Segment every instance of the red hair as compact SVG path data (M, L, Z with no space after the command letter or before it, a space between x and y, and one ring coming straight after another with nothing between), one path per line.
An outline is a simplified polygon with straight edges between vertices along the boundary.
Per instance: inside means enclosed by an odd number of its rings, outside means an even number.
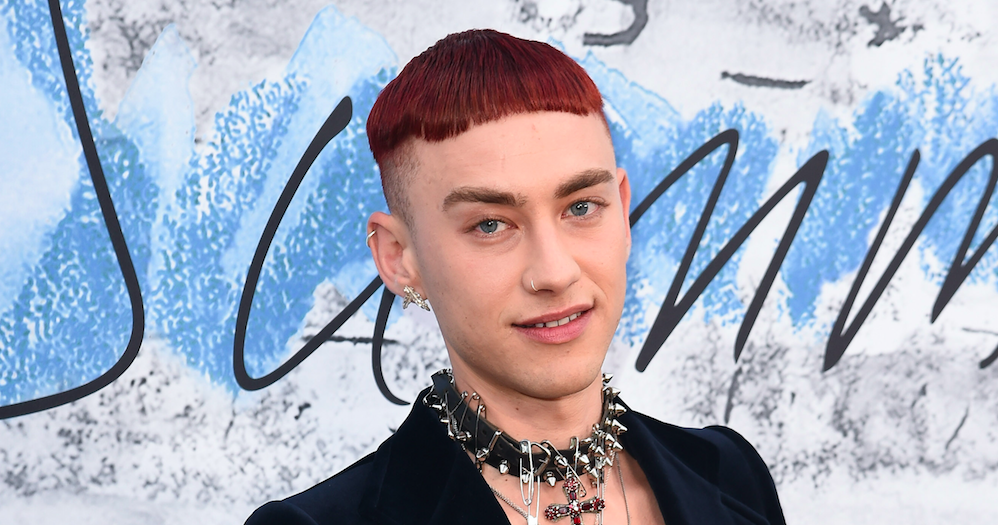
M372 152L381 170L382 184L390 209L409 221L400 167L413 165L414 159L405 158L404 147L412 138L435 142L458 136L472 126L494 121L516 114L545 111L566 112L584 116L597 113L604 122L602 98L597 88L583 68L562 52L545 43L521 39L493 30L471 30L447 36L410 61L381 93L373 106L367 121L367 133Z

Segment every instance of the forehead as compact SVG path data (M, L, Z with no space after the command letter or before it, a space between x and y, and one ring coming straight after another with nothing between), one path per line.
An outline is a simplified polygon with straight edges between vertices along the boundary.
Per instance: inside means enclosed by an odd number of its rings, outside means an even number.
M429 191L433 194L448 191L454 187L468 185L524 190L544 187L587 170L604 169L613 172L616 166L612 144L606 125L598 115L581 116L562 112L542 112L515 115L496 121L474 126L458 136L438 142L416 141L412 144L412 152L418 166L413 189Z

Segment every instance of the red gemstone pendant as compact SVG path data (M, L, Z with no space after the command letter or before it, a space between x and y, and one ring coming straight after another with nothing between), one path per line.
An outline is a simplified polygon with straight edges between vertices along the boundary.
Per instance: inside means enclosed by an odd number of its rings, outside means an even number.
M582 513L598 513L605 507L605 503L601 498L595 497L580 502L579 499L585 497L586 493L578 479L574 477L570 477L564 481L563 489L568 500L567 504L551 504L545 510L545 518L553 521L567 516L572 518L573 525L582 525Z

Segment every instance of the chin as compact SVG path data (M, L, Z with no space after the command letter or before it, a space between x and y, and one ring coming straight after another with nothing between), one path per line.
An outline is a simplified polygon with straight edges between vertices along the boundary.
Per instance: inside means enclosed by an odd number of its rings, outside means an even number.
M590 388L594 383L601 385L603 361L606 355L606 350L594 355L591 348L607 348L600 342L595 342L584 336L563 353L550 354L547 359L532 359L524 361L531 364L530 370L507 367L496 372L508 376L513 374L517 375L519 391L537 399L557 399L576 394Z
M552 400L574 395L584 391L595 383L601 385L602 367L609 341L607 337L597 337L591 332L565 345L548 345L518 338L515 332L511 336L486 340L473 340L467 339L456 341L445 338L453 367L459 376L467 373L496 388L518 393L536 399ZM502 351L487 352L479 349L504 347Z
M576 394L585 390L595 383L599 383L601 376L601 362L597 365L575 370L556 372L547 367L525 377L519 377L517 390L524 394L534 398L550 400L562 398Z

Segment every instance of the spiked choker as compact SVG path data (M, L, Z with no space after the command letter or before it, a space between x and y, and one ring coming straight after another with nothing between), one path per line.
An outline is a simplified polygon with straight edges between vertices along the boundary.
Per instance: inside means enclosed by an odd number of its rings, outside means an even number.
M617 437L627 430L616 418L627 410L617 402L618 391L607 384L611 376L603 374L603 408L599 424L594 424L591 435L583 439L571 438L569 450L557 450L548 440L537 442L516 440L486 420L486 407L477 393L457 392L451 370L445 369L432 375L433 387L423 400L424 404L437 412L450 437L473 455L480 471L484 463L493 466L501 473L519 477L523 485L541 479L553 487L558 481L576 479L585 472L592 478L593 485L602 485L604 466L613 464L616 452L622 449Z

